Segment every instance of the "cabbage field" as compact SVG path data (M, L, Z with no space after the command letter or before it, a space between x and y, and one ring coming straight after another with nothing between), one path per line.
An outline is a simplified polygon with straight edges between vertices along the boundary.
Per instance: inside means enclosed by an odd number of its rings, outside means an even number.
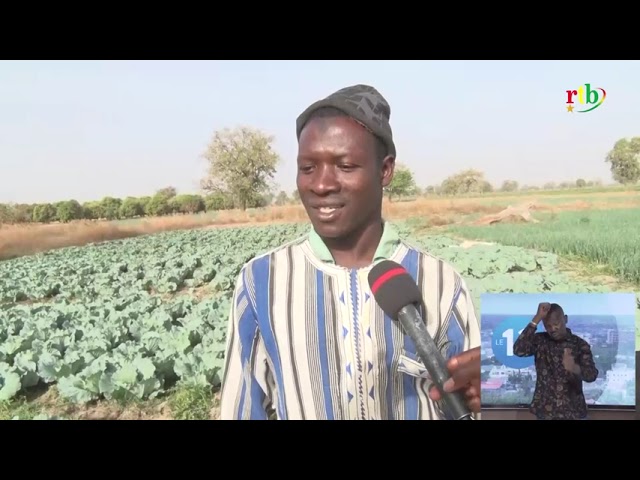
M228 312L235 279L243 264L254 256L304 233L308 227L301 224L235 228L205 229L173 232L71 248L0 262L0 401L10 401L32 387L55 384L61 398L77 405L98 400L147 400L162 397L180 385L199 386L219 385L222 371ZM398 224L402 233L412 241L453 264L467 280L478 307L480 295L485 292L605 292L611 288L580 283L558 270L557 255L514 246L484 245L463 246L454 237L415 235L412 221Z

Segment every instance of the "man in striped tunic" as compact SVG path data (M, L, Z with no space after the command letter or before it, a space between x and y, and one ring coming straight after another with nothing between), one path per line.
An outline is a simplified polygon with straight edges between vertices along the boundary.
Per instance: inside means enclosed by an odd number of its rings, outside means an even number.
M427 319L428 329L443 353L454 376L453 388L463 391L473 412L479 412L480 378L480 343L479 324L466 283L449 264L412 246L399 237L393 225L382 218L383 189L392 181L396 154L389 123L390 109L385 99L371 86L357 85L339 91L307 108L296 121L299 146L297 184L301 200L312 223L309 234L249 261L238 276L229 322L226 359L221 396L221 419L259 419L434 420L447 418L413 343L399 324L385 315L371 294L367 276L374 263L388 258L403 265L414 278L424 295L423 318Z

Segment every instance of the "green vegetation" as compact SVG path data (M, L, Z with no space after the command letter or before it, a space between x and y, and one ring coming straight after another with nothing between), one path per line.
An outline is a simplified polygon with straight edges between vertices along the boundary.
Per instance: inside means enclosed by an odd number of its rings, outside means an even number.
M611 172L614 180L621 184L633 185L640 181L640 137L634 137L629 139L625 138L619 140L615 143L613 149L606 155L606 162L610 164Z
M174 419L179 420L205 420L210 418L210 411L214 403L211 386L198 385L196 386L179 388L170 398L169 403Z
M487 226L454 226L447 229L452 233L466 238L524 247L551 252L561 255L576 257L591 263L607 266L611 273L620 278L640 285L640 209L615 209L611 210L579 211L563 212L556 214L535 214L542 223L512 224L498 224Z
M226 324L235 280L242 265L253 256L301 233L301 225L249 229L193 230L104 243L99 245L64 249L0 263L0 340L0 401L12 398L24 388L55 383L62 398L75 403L85 403L100 398L122 401L152 399L175 385L207 387L219 383L226 336ZM205 287L207 297L201 300L195 289Z
M28 390L54 384L62 401L81 405L98 400L125 402L154 400L175 392L169 400L175 415L185 418L206 418L211 404L212 387L219 386L223 368L227 321L235 279L242 265L251 258L302 234L309 227L298 225L180 231L54 251L0 263L0 401L12 402ZM402 235L455 265L467 281L479 306L479 296L484 292L565 292L610 291L607 287L578 283L559 271L557 255L510 246L477 245L466 249L450 237L413 235L420 222L413 221L400 224Z

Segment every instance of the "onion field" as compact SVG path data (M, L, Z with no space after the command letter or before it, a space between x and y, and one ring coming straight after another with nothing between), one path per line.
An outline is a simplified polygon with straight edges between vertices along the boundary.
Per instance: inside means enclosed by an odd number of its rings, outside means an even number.
M479 227L471 226L459 226L449 230L467 238L532 248L556 253L562 255L578 257L587 261L606 266L618 278L640 285L640 208L563 212L559 214L535 214L542 223L514 224L500 224Z

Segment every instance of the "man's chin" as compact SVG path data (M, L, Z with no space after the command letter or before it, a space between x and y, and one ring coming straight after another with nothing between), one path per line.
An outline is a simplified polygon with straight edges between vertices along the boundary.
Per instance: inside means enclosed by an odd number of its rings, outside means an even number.
M340 238L344 236L344 231L339 225L335 224L328 224L320 222L312 222L315 231L320 237L328 239L336 239Z

